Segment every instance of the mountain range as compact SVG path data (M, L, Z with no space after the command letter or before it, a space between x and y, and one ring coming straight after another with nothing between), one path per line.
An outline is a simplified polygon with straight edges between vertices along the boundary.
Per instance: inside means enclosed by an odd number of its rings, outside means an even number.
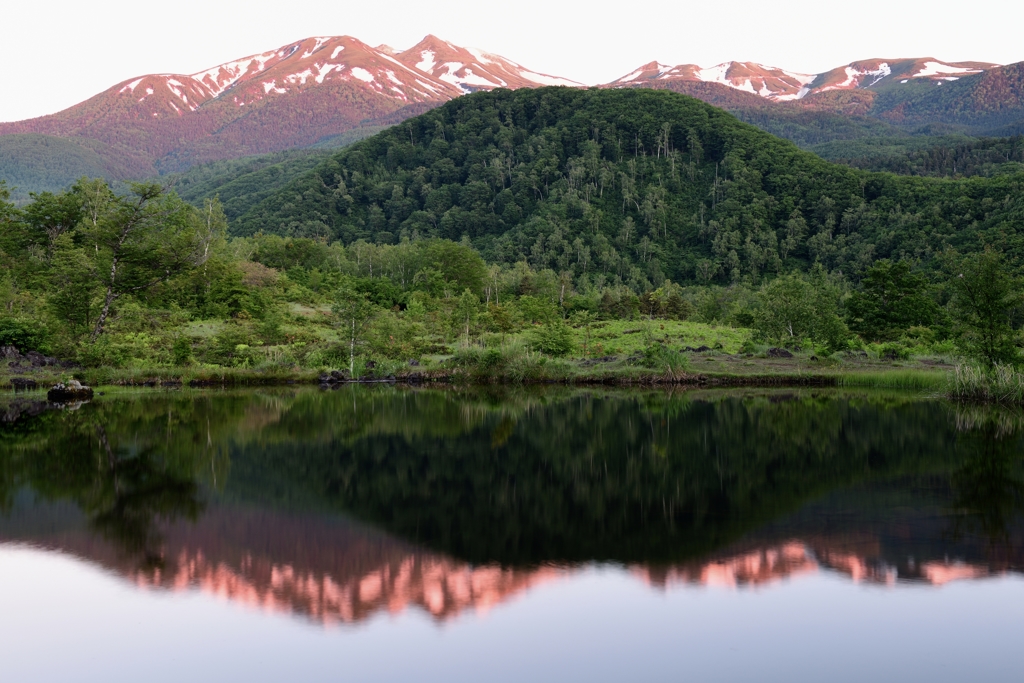
M0 177L24 191L59 188L82 174L125 180L179 171L200 163L299 148L340 146L465 94L480 90L550 86L584 87L573 80L536 72L509 59L477 49L461 47L430 35L406 50L369 45L349 36L307 38L273 50L224 63L194 74L150 74L124 81L65 111L28 120L0 124ZM839 139L905 134L927 127L976 134L1011 134L1024 129L1024 64L1004 66L980 62L946 62L930 58L869 59L840 66L820 74L805 74L749 62L728 62L710 67L650 62L599 88L662 88L687 94L729 110L749 122L805 145Z

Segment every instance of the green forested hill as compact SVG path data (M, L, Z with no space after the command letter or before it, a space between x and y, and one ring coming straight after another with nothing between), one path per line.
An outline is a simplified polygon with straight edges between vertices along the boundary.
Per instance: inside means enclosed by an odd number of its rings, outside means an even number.
M226 216L233 220L302 174L331 156L334 151L384 130L385 126L360 128L325 140L311 148L303 148L268 154L218 161L195 166L184 172L165 176L159 182L174 188L180 196L196 206L202 206L204 199L217 197L222 204Z
M272 195L297 177L330 157L332 151L322 150L300 149L270 154L219 161L194 167L183 173L173 175L160 180L173 188L183 199L200 207L206 198L218 197L228 218L235 219L261 200Z
M835 141L813 146L809 149L826 159L871 171L886 171L900 174L939 177L1007 175L1024 171L1024 136L1001 138L974 138L962 135L946 135Z
M871 173L833 164L696 99L665 91L544 89L470 94L343 150L235 220L235 234L272 233L388 243L415 236L470 240L488 259L501 264L527 260L534 267L619 281L642 290L644 280L727 282L750 275L753 279L820 261L826 268L857 273L880 257L907 258L926 262L949 245L971 251L986 242L1019 259L1024 253L1018 231L1024 220L1024 175L948 180Z
M28 201L30 191L57 191L65 188L82 176L99 177L109 176L109 168L103 158L93 149L74 140L39 134L0 135L0 180L5 180L15 202Z

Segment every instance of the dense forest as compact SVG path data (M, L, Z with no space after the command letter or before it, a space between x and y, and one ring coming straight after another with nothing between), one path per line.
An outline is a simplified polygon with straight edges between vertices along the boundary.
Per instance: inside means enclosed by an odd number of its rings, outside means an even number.
M919 176L952 178L957 177L1012 175L1024 172L1024 136L1001 138L974 138L962 135L924 136L897 138L879 138L833 142L812 146L810 150L830 161L870 171Z
M92 148L103 145L44 135L30 134L0 135L0 177L8 183L13 201L21 203L29 201L29 191L61 191L81 177L111 177L111 168L102 156Z
M1022 243L1012 227L1024 218L1021 189L1024 175L942 180L867 173L832 164L699 101L673 93L647 90L606 91L549 88L474 94L452 102L344 150L240 217L233 226L237 235L264 233L383 243L428 236L470 241L489 261L508 264L521 261L600 282L617 281L638 290L658 285L665 279L724 284L821 264L827 269L857 274L879 258L910 259L931 267L935 256L949 246L973 251L988 243L1020 263Z

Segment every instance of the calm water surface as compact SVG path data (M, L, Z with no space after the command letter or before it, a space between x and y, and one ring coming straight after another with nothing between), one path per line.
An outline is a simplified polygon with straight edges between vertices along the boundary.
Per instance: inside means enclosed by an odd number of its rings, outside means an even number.
M161 392L123 395L57 411L23 398L0 403L0 681L624 681L1024 680L1024 416L1014 411L959 407L914 395L815 391L647 393L568 391L491 393L348 387L337 391Z

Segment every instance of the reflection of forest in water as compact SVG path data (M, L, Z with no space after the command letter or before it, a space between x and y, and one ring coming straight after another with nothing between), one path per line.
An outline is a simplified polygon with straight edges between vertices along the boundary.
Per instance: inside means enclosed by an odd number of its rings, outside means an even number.
M832 570L866 582L944 581L988 576L1024 568L1024 539L1020 417L1013 412L956 406L906 395L812 391L668 393L569 391L490 393L350 387L332 393L309 390L134 395L21 418L0 426L0 538L74 553L115 569L142 585L204 588L262 608L301 612L326 621L355 621L375 612L417 605L440 618L499 602L531 585L576 571L590 561L622 563L650 584L757 585L813 571Z

